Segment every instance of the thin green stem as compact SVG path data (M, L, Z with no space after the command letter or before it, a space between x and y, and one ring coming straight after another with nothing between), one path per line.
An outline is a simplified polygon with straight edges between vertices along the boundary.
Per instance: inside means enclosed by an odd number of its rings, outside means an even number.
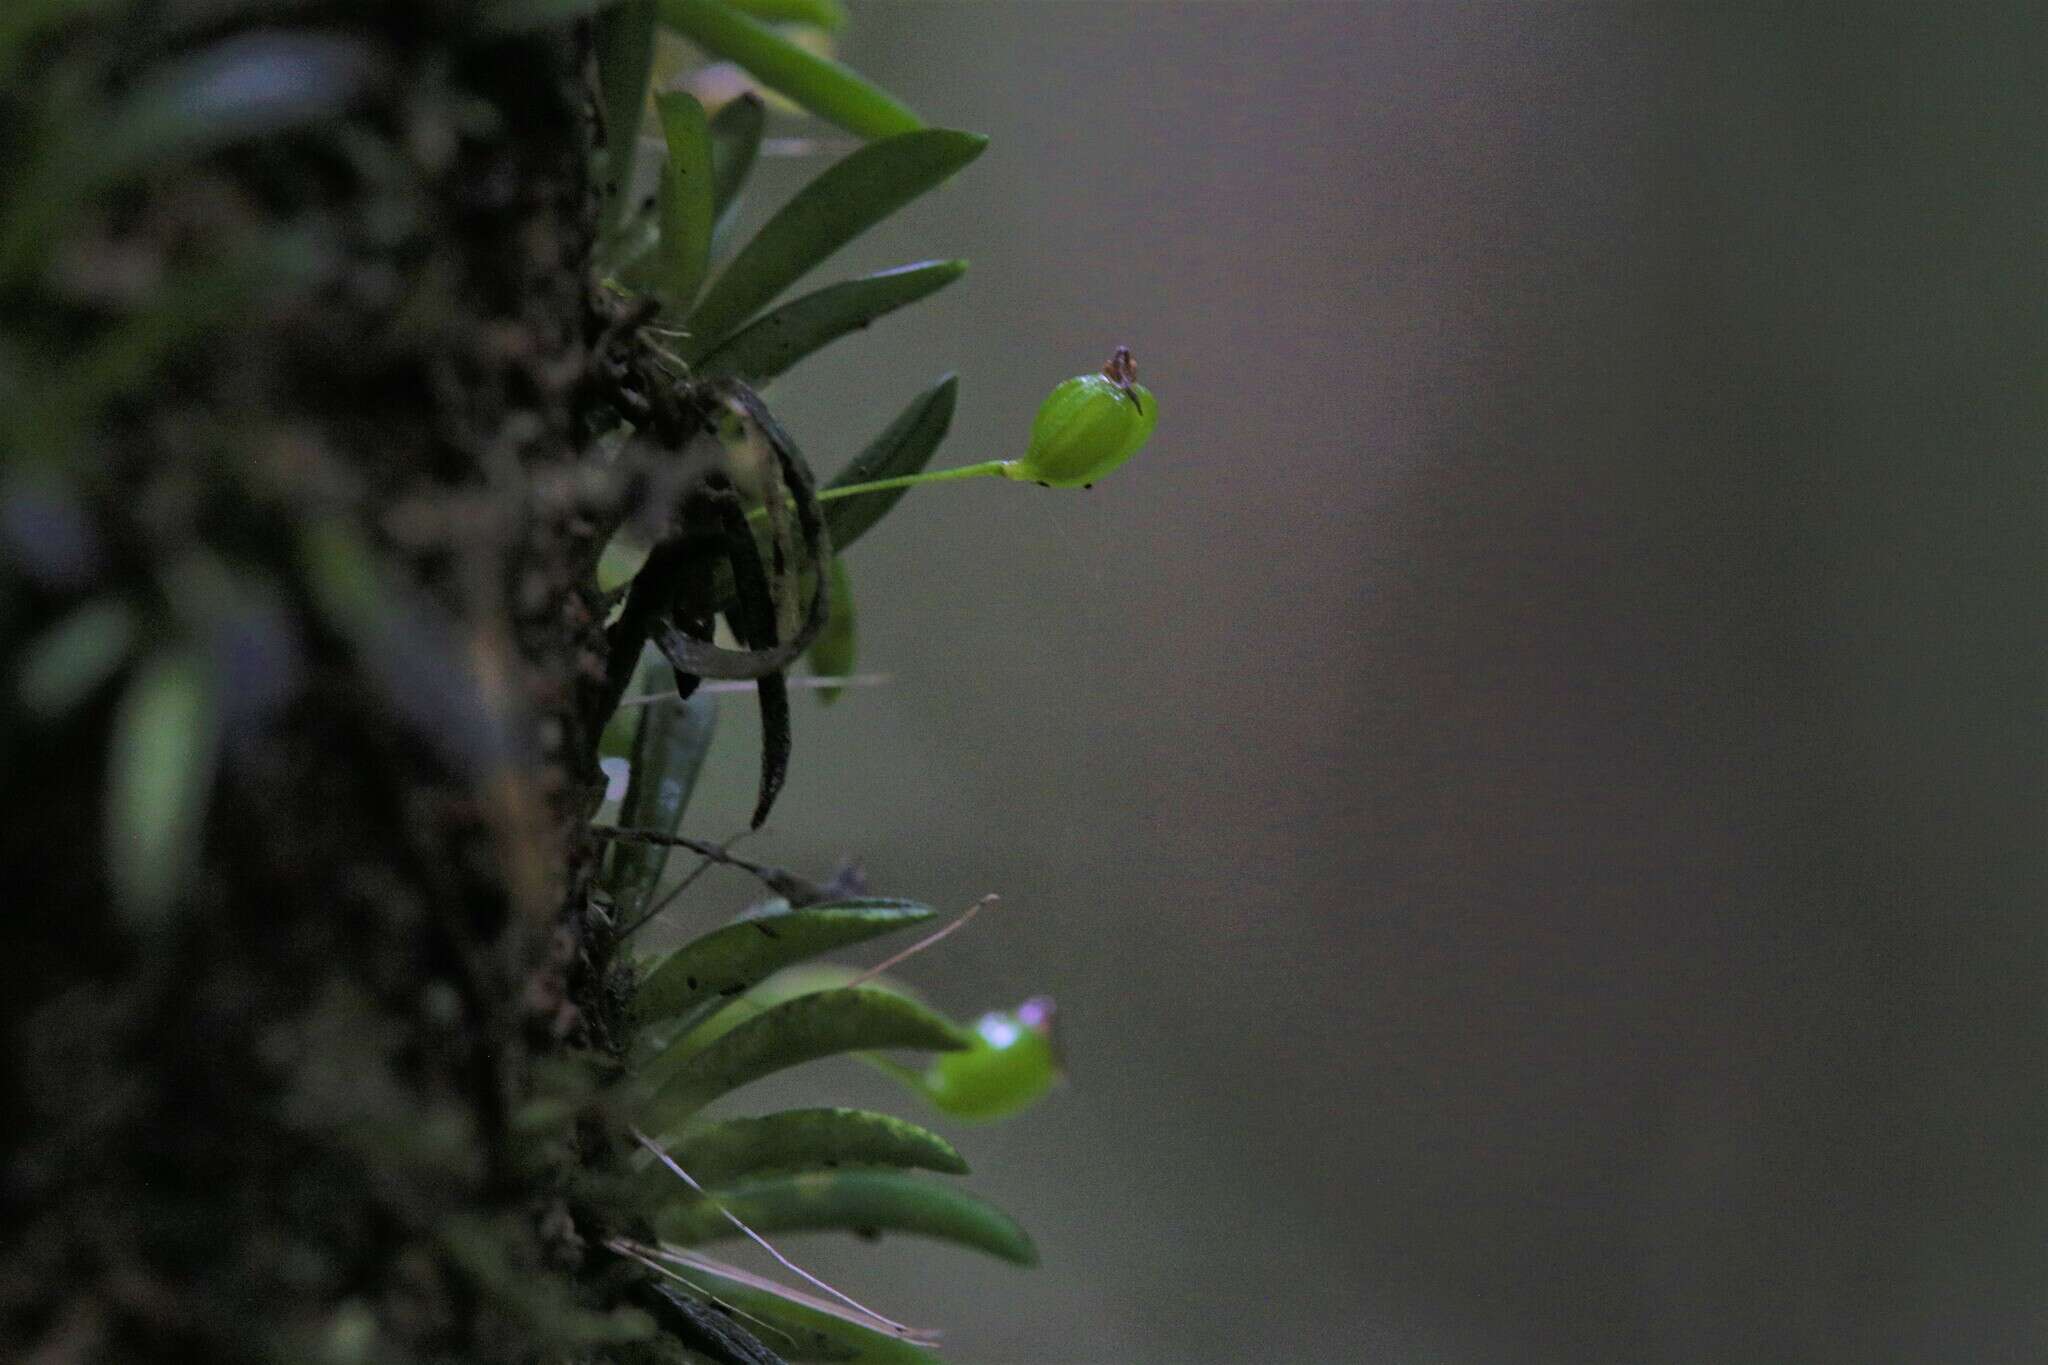
M999 460L824 489L818 493L818 501L824 502L858 495L912 487L924 484L978 477L1002 476L1009 462Z
M910 488L918 485L981 477L1002 476L1013 462L998 460L823 489L817 493L817 501L822 503L854 496ZM767 508L757 505L747 512L750 520L759 521L767 516Z
M921 1092L926 1090L923 1072L873 1052L858 1052L853 1054L856 1059L892 1076L901 1082Z

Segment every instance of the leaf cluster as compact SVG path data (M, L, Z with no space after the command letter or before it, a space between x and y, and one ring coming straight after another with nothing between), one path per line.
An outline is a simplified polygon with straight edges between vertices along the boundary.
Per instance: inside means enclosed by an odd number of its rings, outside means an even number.
M780 299L858 235L944 183L982 153L984 137L926 126L897 99L791 41L770 20L836 24L836 7L654 0L611 8L597 30L607 132L602 269L658 365L621 386L619 450L678 461L699 454L670 519L639 545L623 530L608 683L601 717L631 765L603 884L612 923L628 934L657 914L669 851L685 846L738 862L679 833L716 724L700 685L709 677L752 681L764 727L755 827L768 817L791 751L788 668L801 653L824 676L848 674L856 661L852 588L842 554L894 507L902 489L833 501L831 491L921 473L948 431L958 388L949 374L915 397L823 489L761 392L810 355L959 279L965 261L921 261ZM656 1318L712 1359L753 1360L755 1347L792 1360L921 1360L921 1346L885 1320L848 1311L705 1260L694 1249L747 1234L826 1230L911 1233L959 1243L1023 1265L1037 1259L1028 1235L1007 1215L943 1179L967 1172L962 1155L939 1134L887 1114L824 1107L715 1119L706 1110L761 1077L829 1055L859 1056L937 1102L928 1074L880 1055L908 1049L977 1069L990 1045L906 994L824 967L805 982L790 971L828 953L932 922L934 911L911 901L840 895L755 867L784 896L649 963L634 993L609 1109L615 1125L661 1150L630 1146L616 1205L652 1231L650 1268L673 1314ZM679 34L814 115L869 140L800 188L743 244L729 242L729 227L763 143L768 107L750 94L708 111L688 89L650 89L663 29ZM711 1332L690 1303L730 1310L728 1323ZM616 710L634 686L637 718ZM758 1338L750 1345L726 1340L732 1326Z

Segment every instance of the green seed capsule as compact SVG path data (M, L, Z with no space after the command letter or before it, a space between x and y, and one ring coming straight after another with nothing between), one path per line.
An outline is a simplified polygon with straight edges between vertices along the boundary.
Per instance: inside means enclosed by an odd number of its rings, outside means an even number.
M1088 486L1128 460L1150 438L1157 421L1157 404L1150 392L1136 382L1136 368L1128 348L1119 346L1102 372L1069 379L1058 385L1038 410L1026 456L1003 467L1006 477L1033 481L1052 487Z
M995 1119L1020 1111L1038 1101L1060 1077L1061 1065L1053 1026L1054 1008L1051 999L1037 996L1012 1011L987 1013L974 1025L975 1044L965 1050L941 1054L924 1073L922 1089L940 1111L966 1119Z

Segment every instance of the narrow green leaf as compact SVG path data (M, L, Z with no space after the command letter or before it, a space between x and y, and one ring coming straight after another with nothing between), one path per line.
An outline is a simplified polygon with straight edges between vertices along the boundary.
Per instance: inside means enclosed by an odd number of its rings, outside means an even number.
M17 692L24 710L41 717L53 717L66 712L107 680L126 658L136 635L133 614L123 601L105 597L82 606L34 642L22 663Z
M882 1231L912 1233L969 1246L1020 1265L1036 1265L1037 1251L1027 1233L1007 1214L966 1191L897 1171L838 1171L761 1177L707 1189L708 1198L670 1208L655 1219L664 1240L695 1246L742 1235L719 1206L761 1235L841 1229L869 1236Z
M771 1340L778 1355L791 1362L831 1362L835 1365L937 1365L941 1358L930 1349L862 1325L848 1309L823 1298L778 1286L772 1291L753 1277L744 1280L692 1263L677 1264L675 1273L699 1293L729 1306Z
M833 488L920 473L925 468L949 430L957 401L958 375L948 374L930 389L919 395L827 486ZM823 503L828 534L836 557L883 517L910 490L898 489Z
M662 176L659 197L661 264L656 292L670 308L685 310L695 298L707 272L714 214L713 207L711 149L707 120L701 105L688 93L676 92L659 95L655 101L668 149L668 160Z
M667 1145L671 1157L702 1184L714 1185L753 1175L842 1166L878 1166L920 1168L950 1174L966 1174L968 1165L949 1141L919 1126L892 1116L846 1108L818 1108L786 1111L760 1117L738 1118L691 1129ZM650 1206L690 1192L664 1165L655 1161L639 1177L646 1204Z
M603 223L606 234L616 229L631 191L635 154L644 119L655 43L656 19L655 0L626 0L599 17L594 33L607 147L607 160Z
M801 23L829 31L836 31L844 26L847 16L841 0L725 0L730 7L764 21Z
M714 214L717 226L724 226L738 201L740 193L757 157L765 125L765 104L758 95L748 92L722 105L710 119L709 128L712 144Z
M655 1088L640 1117L643 1126L656 1133L672 1132L706 1104L761 1077L801 1063L841 1053L875 1049L902 1048L943 1051L969 1046L970 1038L956 1025L922 1006L893 993L855 987L805 995L776 1006L733 1028L709 1046L691 1053L674 1047L641 1070L644 1081Z
M129 686L115 720L111 745L107 822L108 870L121 906L139 927L157 922L168 909L196 853L214 768L218 707L211 678L195 651L171 648L147 660Z
M984 136L956 131L930 129L904 133L859 149L820 174L783 206L726 267L687 319L694 355L706 354L794 283L862 232L937 185L974 160L988 144Z
M958 279L968 268L964 260L926 262L894 268L827 287L771 311L724 341L702 359L696 369L703 376L731 375L761 387L812 353L847 333L866 328L881 317L924 298Z
M898 100L839 63L814 54L786 38L773 27L717 0L659 0L661 20L709 53L733 61L767 86L814 114L867 139L886 137L923 127L922 120Z
M743 919L701 937L669 954L643 981L635 1003L642 1024L671 1020L693 1006L742 993L786 966L932 919L936 912L927 906L903 900L862 899Z
M809 651L808 661L813 674L823 677L845 676L852 673L857 663L856 613L849 577L842 561L835 553L828 570L830 614L826 628ZM844 690L839 687L817 688L817 694L821 701L828 704L836 700Z
M618 818L624 827L673 834L678 830L714 737L718 712L716 699L698 694L685 701L670 698L643 706L633 750L631 771ZM623 926L637 924L654 894L671 850L660 845L622 842L612 846L606 877L617 923Z

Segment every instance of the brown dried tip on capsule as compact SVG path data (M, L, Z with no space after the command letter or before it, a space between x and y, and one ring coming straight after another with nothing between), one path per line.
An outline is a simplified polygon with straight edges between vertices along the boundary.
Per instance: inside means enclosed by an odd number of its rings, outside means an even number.
M1142 403L1133 387L1137 381L1137 370L1131 350L1128 346L1119 345L1101 371L1104 377L1110 380L1142 413Z

